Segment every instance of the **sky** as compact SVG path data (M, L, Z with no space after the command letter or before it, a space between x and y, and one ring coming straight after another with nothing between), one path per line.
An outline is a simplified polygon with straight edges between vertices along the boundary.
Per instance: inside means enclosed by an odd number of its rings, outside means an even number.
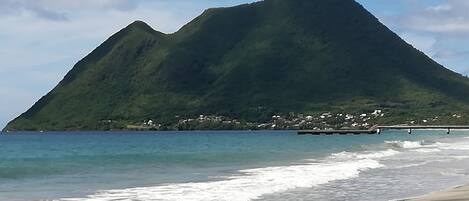
M255 0L0 0L0 129L4 127L6 123L28 109L42 96L52 89L74 65L110 36L135 20L143 20L155 29L167 33L172 33L208 8L215 7L224 7L253 2ZM449 69L465 75L469 74L469 11L469 1L465 0L357 0L383 23L409 43Z

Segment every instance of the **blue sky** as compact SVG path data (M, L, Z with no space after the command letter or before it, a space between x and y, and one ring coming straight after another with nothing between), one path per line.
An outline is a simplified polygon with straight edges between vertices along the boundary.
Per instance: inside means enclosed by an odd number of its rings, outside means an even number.
M175 32L183 25L201 13L204 9L212 7L229 6L251 2L255 0L79 0L0 0L0 128L10 120L26 110L40 98L55 86L79 59L81 59L111 35L135 20L142 20L151 25L154 29L168 33ZM405 40L448 68L463 74L469 74L469 43L469 1L465 0L356 0L360 3Z

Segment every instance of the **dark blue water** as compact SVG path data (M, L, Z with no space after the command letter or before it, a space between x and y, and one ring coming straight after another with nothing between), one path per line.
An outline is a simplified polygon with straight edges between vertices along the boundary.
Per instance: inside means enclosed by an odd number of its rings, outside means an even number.
M0 200L49 200L73 197L84 198L103 190L122 189L142 187L168 186L177 184L198 183L202 185L201 189L209 189L212 194L221 193L206 186L214 182L227 180L234 175L240 175L240 170L262 169L254 173L250 172L250 176L270 173L268 167L294 167L312 160L319 160L314 163L323 163L331 154L343 152L350 153L375 153L392 149L397 150L404 147L394 147L385 141L419 141L435 142L441 140L461 139L468 135L463 132L449 136L443 135L441 130L430 132L418 132L414 135L397 132L371 136L298 136L293 132L156 132L152 133L100 132L34 133L12 133L0 135ZM282 180L274 184L279 191L266 192L261 195L247 195L244 200L251 200L267 195L292 190L288 185L282 190ZM246 188L249 184L232 182L225 185L242 185ZM246 182L237 177L231 180ZM112 199L100 198L95 200L114 200ZM174 200L169 195L165 200ZM261 182L259 185L269 185Z

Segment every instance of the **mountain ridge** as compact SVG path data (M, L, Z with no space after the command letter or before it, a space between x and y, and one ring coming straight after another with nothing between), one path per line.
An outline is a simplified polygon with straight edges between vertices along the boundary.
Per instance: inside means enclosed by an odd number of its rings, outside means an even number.
M57 86L27 111L8 124L5 130L101 130L103 120L119 121L117 129L153 118L165 125L177 124L183 118L189 118L203 114L224 116L247 122L267 122L274 114L307 113L313 114L330 111L362 112L377 109L383 109L395 114L376 123L397 123L409 120L401 117L419 110L418 118L457 112L466 113L469 109L469 83L468 79L443 67L404 41L359 4L352 0L332 0L325 2L317 0L268 0L227 8L209 9L174 33L166 34L157 31L142 21L135 21L112 36L82 60L78 62Z

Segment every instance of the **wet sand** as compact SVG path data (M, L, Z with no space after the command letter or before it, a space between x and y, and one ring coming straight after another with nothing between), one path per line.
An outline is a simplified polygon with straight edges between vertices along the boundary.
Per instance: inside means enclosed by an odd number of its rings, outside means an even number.
M448 190L436 192L432 193L428 195L416 198L411 199L407 199L410 201L469 201L469 186L460 186Z

